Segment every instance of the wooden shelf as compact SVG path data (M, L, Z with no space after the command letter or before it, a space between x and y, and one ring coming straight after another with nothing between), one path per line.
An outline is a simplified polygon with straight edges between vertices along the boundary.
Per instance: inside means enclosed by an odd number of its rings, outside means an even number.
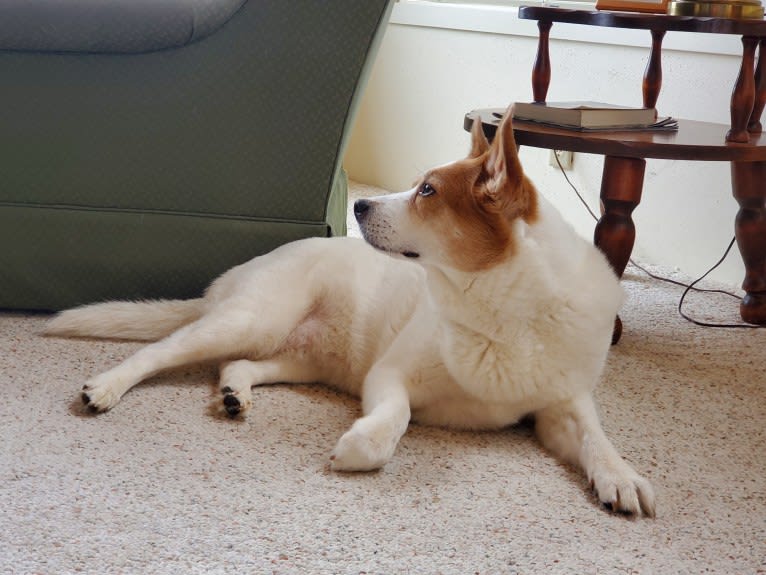
M586 132L556 128L519 120L513 123L517 144L535 147L632 158L641 158L745 162L766 161L766 134L751 135L748 143L726 142L725 137L729 127L722 124L685 120L678 120L679 128L677 132L624 131ZM480 116L486 136L492 139L500 120L495 114L506 112L502 109L483 109L470 112L464 117L464 128L469 131L476 117Z

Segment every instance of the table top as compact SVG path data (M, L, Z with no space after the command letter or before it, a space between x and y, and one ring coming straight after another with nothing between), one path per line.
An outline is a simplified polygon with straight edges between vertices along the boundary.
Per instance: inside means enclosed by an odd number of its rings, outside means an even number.
M758 37L766 37L766 20L729 19L713 17L675 16L660 14L648 14L631 12L595 11L534 6L524 6L519 8L519 18L526 19L608 27L665 31L676 31L742 35Z
M677 132L637 131L613 131L585 132L552 127L530 122L514 121L514 132L518 144L536 147L624 157L712 161L766 161L766 134L751 135L749 143L725 142L725 136L729 127L721 124L686 120L678 120L679 128ZM504 109L483 109L470 112L465 116L464 128L469 131L475 117L481 117L487 137L492 137L500 121L495 114L504 112Z

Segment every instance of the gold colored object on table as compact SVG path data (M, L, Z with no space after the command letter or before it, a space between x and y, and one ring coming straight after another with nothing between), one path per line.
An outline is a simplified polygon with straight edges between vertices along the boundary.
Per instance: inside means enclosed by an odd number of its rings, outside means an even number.
M736 19L762 19L764 15L764 9L760 0L671 0L668 4L667 11L668 15L686 16L714 17Z

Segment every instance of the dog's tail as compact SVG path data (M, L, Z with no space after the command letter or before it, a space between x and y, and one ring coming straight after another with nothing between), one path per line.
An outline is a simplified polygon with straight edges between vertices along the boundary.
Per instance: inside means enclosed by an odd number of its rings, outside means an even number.
M147 341L155 341L170 334L179 328L201 317L203 310L203 298L187 300L162 300L130 302L126 301L107 302L89 305L64 311L54 317L43 330L44 335L71 337L85 337Z

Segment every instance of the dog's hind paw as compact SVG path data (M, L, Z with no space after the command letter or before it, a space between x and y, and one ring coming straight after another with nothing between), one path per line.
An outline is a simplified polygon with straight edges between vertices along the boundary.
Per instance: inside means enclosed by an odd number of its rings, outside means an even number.
M223 396L221 407L221 411L231 418L237 417L242 415L250 409L252 405L252 400L249 387L246 391L236 391L230 387L226 386L221 389Z

